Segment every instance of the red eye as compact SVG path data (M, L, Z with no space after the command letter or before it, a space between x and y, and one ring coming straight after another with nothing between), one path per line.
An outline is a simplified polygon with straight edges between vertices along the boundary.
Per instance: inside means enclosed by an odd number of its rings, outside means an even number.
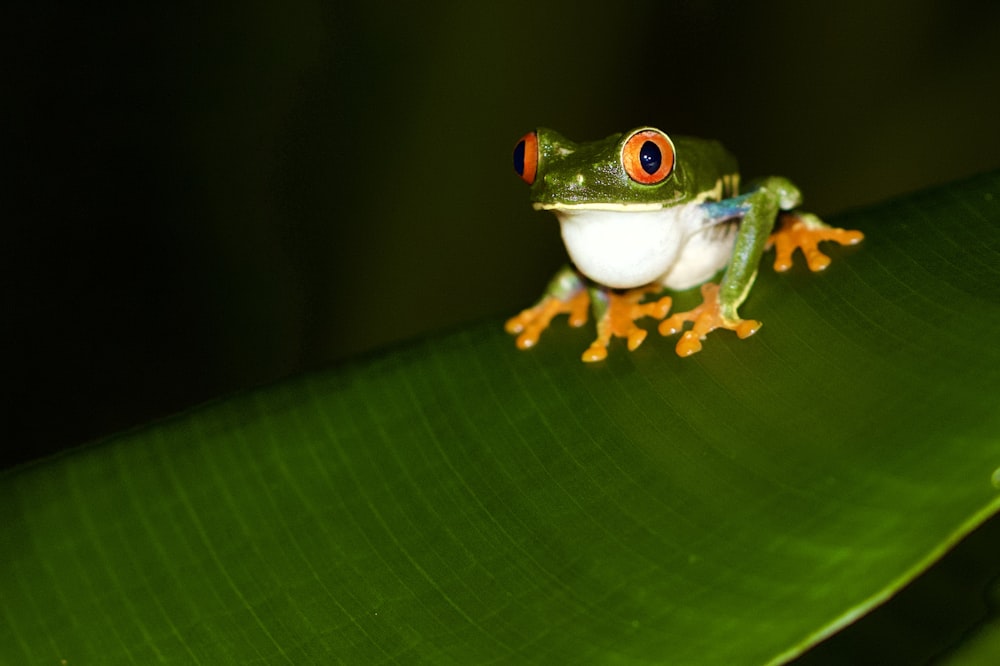
M628 176L636 182L644 184L656 184L667 178L673 170L675 158L673 145L668 136L659 130L651 129L644 129L636 132L628 138L624 144L622 152L622 164Z
M521 138L515 147L513 154L513 162L514 168L517 173L524 181L530 185L534 182L536 176L538 163L538 157L537 136L536 132L529 132Z

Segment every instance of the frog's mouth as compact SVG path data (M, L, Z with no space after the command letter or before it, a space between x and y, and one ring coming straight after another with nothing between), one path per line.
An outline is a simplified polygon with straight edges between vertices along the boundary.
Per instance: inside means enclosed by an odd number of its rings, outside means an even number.
M673 265L681 249L687 228L682 219L687 207L649 207L644 204L600 205L575 204L570 206L559 205L543 209L552 210L559 220L565 246L573 262L579 270L592 280L611 288L632 288L642 286L661 279Z
M536 202L531 205L536 210L561 211L582 211L586 210L599 211L638 212L662 210L666 205L662 203L607 203L601 202L568 204L566 203L548 203Z

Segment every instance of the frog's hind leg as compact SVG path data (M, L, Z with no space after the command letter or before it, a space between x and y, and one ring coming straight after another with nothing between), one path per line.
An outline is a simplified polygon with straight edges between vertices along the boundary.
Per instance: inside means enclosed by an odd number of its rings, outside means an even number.
M613 336L625 338L629 351L633 351L641 345L648 332L635 324L636 320L649 316L659 320L666 316L673 300L668 296L664 296L654 301L643 302L647 295L660 292L662 288L658 285L647 286L620 292L596 286L591 288L591 299L597 324L598 336L582 356L582 360L589 362L604 360L607 355L607 348Z
M830 227L815 215L796 210L780 213L777 228L770 236L767 247L774 246L776 253L774 264L774 270L781 272L788 270L793 264L792 256L796 249L801 249L810 269L815 272L825 269L831 262L831 258L818 249L818 243L824 241L834 241L842 245L853 245L859 243L864 237L861 231Z
M723 328L735 331L740 338L744 339L754 334L762 325L759 321L739 319L735 321L727 321L722 317L719 296L719 285L714 283L706 283L701 286L702 304L688 311L674 314L660 323L659 332L665 336L681 332L688 321L694 324L689 330L684 331L675 348L676 353L683 357L689 356L701 350L703 341L709 333L719 328Z
M755 280L759 263L780 210L798 205L800 198L799 190L785 178L770 177L759 182L750 192L728 200L706 204L710 219L722 219L726 213L741 218L731 257L720 282L703 284L701 289L703 303L690 311L674 314L660 324L659 331L665 336L683 331L685 323L692 322L692 328L684 332L676 347L677 355L688 356L701 350L703 341L709 333L719 328L734 330L741 339L751 336L762 326L757 320L743 320L736 311L746 298Z

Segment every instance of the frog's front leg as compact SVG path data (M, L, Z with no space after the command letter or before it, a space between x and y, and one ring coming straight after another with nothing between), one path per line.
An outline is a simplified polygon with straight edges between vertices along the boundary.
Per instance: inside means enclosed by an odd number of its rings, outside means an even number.
M664 296L654 301L643 302L648 294L661 292L662 288L656 284L623 291L618 291L595 285L590 289L598 336L582 356L582 361L589 362L604 360L607 355L607 347L613 337L625 338L629 351L633 351L641 345L648 332L636 325L635 321L646 316L662 319L670 309L672 299L668 296Z
M616 291L594 284L589 285L576 270L566 266L557 273L548 285L542 298L534 305L507 321L505 328L509 333L518 335L516 343L520 349L528 349L536 344L542 332L547 328L554 317L560 314L569 314L569 324L577 328L586 322L588 306L592 306L597 324L597 338L583 355L583 360L589 362L603 360L607 355L607 347L613 337L625 338L630 351L637 349L648 333L636 325L635 320L648 316L662 319L669 310L672 301L667 295L651 302L641 302L648 294L661 291L661 287L652 285L624 291Z
M580 274L569 266L564 266L550 281L541 299L533 306L506 321L505 330L509 333L518 335L516 342L519 349L528 349L536 344L542 332L546 329L553 318L560 314L569 314L569 324L577 328L586 322L588 306L590 301L585 281Z
M707 204L705 209L709 224L718 224L734 218L741 218L731 257L720 284L707 283L701 287L703 303L690 311L674 314L660 324L659 330L664 336L682 331L686 322L692 322L692 328L684 332L676 347L677 355L688 356L701 350L703 341L709 333L719 328L734 330L740 338L747 338L761 328L761 322L741 319L736 310L747 296L756 276L760 259L768 243L772 228L780 210L793 208L801 199L798 189L785 178L771 177L760 182L751 192L729 200Z

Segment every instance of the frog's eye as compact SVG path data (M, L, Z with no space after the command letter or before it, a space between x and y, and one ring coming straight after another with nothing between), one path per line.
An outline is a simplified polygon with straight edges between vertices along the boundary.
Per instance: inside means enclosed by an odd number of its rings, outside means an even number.
M651 129L644 129L634 133L625 141L622 152L622 163L626 173L634 181L644 184L656 184L667 178L673 170L675 159L674 147L668 136L659 130Z
M514 149L513 154L513 161L514 169L523 180L530 185L534 182L536 176L538 163L538 152L537 135L534 131L526 134L519 140Z

